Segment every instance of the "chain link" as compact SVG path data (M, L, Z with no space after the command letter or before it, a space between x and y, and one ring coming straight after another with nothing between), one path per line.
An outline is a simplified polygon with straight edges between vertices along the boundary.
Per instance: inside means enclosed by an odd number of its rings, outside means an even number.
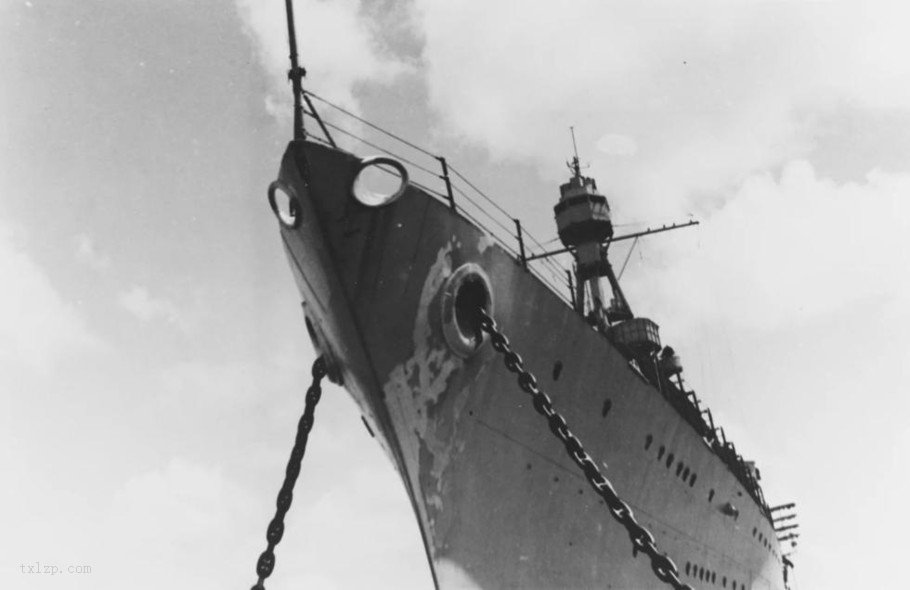
M554 408L548 395L539 388L536 378L524 368L520 355L513 351L508 339L499 329L495 321L481 308L479 312L482 330L490 335L492 348L502 355L506 368L518 376L518 386L532 397L534 409L547 420L551 432L562 442L569 457L582 470L587 481L605 502L610 513L627 531L633 547L633 555L642 552L650 558L651 568L658 579L678 590L693 590L692 586L681 582L676 564L665 554L659 552L652 534L638 523L631 508L619 496L611 484L584 449L581 443L569 429L565 420Z
M304 412L299 421L295 440L287 466L284 480L277 497L277 510L267 529L267 548L259 557L256 568L258 580L251 590L265 590L264 580L271 575L275 565L274 547L281 541L284 530L284 518L293 500L293 489L300 472L301 462L304 455L309 433L313 425L315 408L321 397L321 380L327 375L327 363L321 355L312 366L312 382L306 393Z

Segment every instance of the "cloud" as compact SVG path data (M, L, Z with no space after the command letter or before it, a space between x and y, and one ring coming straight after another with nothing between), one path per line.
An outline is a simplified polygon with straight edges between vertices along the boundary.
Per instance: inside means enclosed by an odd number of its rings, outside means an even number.
M660 257L664 270L638 276L635 288L647 307L662 310L667 317L708 319L722 324L761 330L789 328L832 314L880 313L895 314L907 323L906 303L910 300L910 276L905 269L910 247L910 174L870 172L864 182L837 183L819 176L806 160L786 163L778 179L765 172L750 176L716 213L688 235L677 236L676 241L656 242L648 248Z
M597 141L597 148L604 153L608 155L629 156L633 156L637 151L637 145L634 139L625 135L615 134L606 134Z
M25 246L26 240L22 231L0 226L0 276L6 277L4 289L0 289L0 360L24 364L33 368L46 370L59 360L87 349L97 348L102 343L90 330L76 306L58 293L45 271L27 254Z
M145 287L135 285L118 296L119 305L144 323L159 319L182 328L186 327L185 320L175 304L166 299L151 296Z
M195 463L178 457L172 459L163 467L138 474L124 484L116 493L104 520L104 531L98 539L119 539L117 543L106 542L98 555L105 557L91 577L95 588L119 588L125 578L131 579L131 588L155 588L178 572L183 578L181 583L196 588L220 588L241 577L251 575L256 553L241 551L244 547L236 542L235 535L251 536L253 523L245 511L255 502L244 489L226 477L219 468ZM136 571L145 572L140 576L135 576Z
M159 394L155 401L167 410L184 411L187 400L191 400L194 407L203 408L220 407L221 414L229 409L242 413L262 404L277 392L285 393L296 391L306 376L302 374L305 369L304 365L298 361L292 364L271 358L270 359L223 362L215 362L203 360L191 360L175 363L161 372Z
M361 3L356 0L325 2L317 0L305 0L294 3L296 27L300 65L307 69L310 77L315 81L314 90L350 107L356 107L352 89L358 82L388 82L396 75L406 70L407 66L392 56L384 53L368 22L360 16ZM265 101L270 113L291 116L291 95L287 75L289 67L287 29L284 3L247 0L236 0L236 7L248 34L253 40L261 62L272 82L272 91Z
M102 271L107 270L110 266L110 257L101 253L95 247L93 239L87 234L82 233L76 236L75 241L75 255L77 260L82 263L97 271Z
M882 2L872 4L783 2L683 2L605 3L592 0L574 3L572 10L554 10L552 5L498 0L469 5L431 0L416 0L414 11L423 33L428 93L445 132L488 149L494 158L534 163L548 180L561 179L563 159L572 152L567 127L575 124L582 160L589 158L599 137L634 137L637 149L606 150L612 157L594 159L592 169L601 187L625 199L625 214L636 216L673 215L712 205L718 193L730 192L751 174L809 155L815 146L819 120L846 102L859 109L910 108L910 63L896 57L910 53L910 38L900 29L908 11L905 4Z
M143 473L132 478L116 494L112 509L114 520L135 525L134 533L137 537L165 535L169 538L198 537L226 532L230 529L233 502L240 494L223 476L217 468L197 465L181 458L174 458L164 468ZM163 517L171 521L165 526L158 520Z

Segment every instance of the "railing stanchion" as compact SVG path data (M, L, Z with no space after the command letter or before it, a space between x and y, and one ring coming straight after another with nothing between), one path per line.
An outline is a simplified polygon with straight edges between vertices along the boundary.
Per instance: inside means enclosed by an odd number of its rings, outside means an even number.
M527 261L523 239L523 234L520 219L513 219L517 229L517 236L519 245L520 259L523 268L528 269Z
M448 170L448 166L445 157L436 156L441 165L443 174L442 178L445 182L449 203L452 210L456 209L451 183Z
M320 127L326 138L333 148L337 148L337 145L317 111L314 105L307 94L303 91L302 96Z

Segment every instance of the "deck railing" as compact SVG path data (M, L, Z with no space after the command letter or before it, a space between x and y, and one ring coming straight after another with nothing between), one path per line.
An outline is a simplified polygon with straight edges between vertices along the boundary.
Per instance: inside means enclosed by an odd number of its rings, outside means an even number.
M406 166L412 184L450 207L458 214L470 221L493 239L520 264L535 276L568 305L572 305L570 270L553 258L529 259L546 251L542 242L529 232L517 217L513 217L489 195L472 182L446 158L389 131L310 91L303 91L309 108L303 112L310 119L318 123L322 136L307 132L308 139L338 147L336 141L342 139L353 144L342 147L357 154L357 147L364 146L396 159ZM331 109L317 114L313 100Z

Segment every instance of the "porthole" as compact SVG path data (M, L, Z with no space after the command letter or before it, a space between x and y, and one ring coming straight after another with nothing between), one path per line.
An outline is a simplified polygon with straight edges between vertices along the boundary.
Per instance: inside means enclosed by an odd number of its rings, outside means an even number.
M715 494L714 489L710 490L708 497L708 501L710 502L712 501Z
M722 579L722 585L725 589L727 581L726 576L723 576Z
M712 572L711 575L711 583L714 584L716 583L716 572Z
M682 479L685 481L687 481L690 473L690 471L688 467L685 467L685 468L682 475Z
M645 450L648 450L651 445L653 441L653 436L649 434L646 438L645 447L644 445Z
M288 229L294 229L298 227L300 223L300 205L293 189L280 180L276 180L269 185L267 194L269 203L271 208L281 224Z
M696 474L694 473L692 473L689 483L690 487L694 487L695 482L697 478Z
M685 567L685 571L686 575L689 575L690 571L690 564L691 563L687 562Z
M662 444L659 448L658 455L658 460L662 459L665 452L665 448Z
M674 460L674 455L673 453L669 453L666 460L666 468L670 468Z
M351 186L351 193L358 202L368 207L378 207L390 204L403 195L409 180L407 171L401 163L391 158L382 156L364 158L360 163Z
M609 398L605 400L603 405L601 415L602 413L602 418L605 418L610 411L612 407L612 402Z
M676 474L678 478L681 474L684 466L681 461L677 464L676 473Z
M557 360L554 365L552 373L552 379L556 382L559 378L563 369L563 364L561 360Z

